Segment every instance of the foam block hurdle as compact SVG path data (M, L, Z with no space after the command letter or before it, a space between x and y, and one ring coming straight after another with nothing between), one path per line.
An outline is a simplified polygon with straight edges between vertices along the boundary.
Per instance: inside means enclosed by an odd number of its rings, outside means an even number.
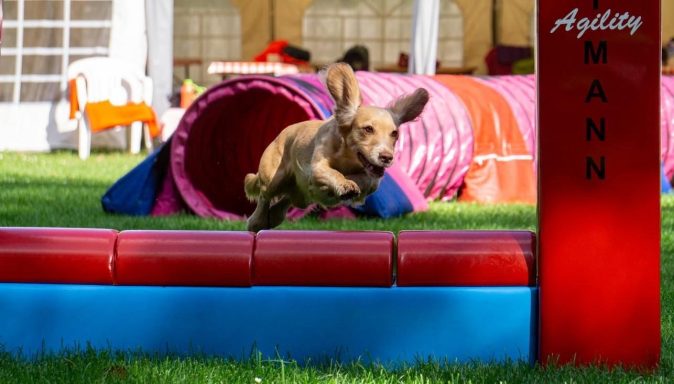
M248 360L254 347L266 358L291 357L301 362L317 362L329 357L344 361L378 361L389 364L414 363L429 356L441 361L502 361L507 359L533 362L536 355L536 313L537 289L526 287L412 287L408 288L336 287L259 287L246 288L111 286L29 284L0 284L0 344L10 353L31 357L44 352L56 352L64 348L87 347L125 351L142 350L147 353L190 355L198 353Z
M611 0L567 1L539 1L538 35L539 177L539 251L541 306L541 362L600 363L654 368L660 357L660 120L660 1Z
M254 263L253 273L254 285L319 286L373 286L390 287L392 283L392 254L395 236L389 232L363 231L342 231L338 232L324 231L274 231L262 231L257 234L255 250L253 255Z
M46 284L43 275L32 277L42 284L0 282L0 345L10 353L27 357L79 347L187 355L198 353L245 359L255 347L267 358L282 356L309 362L335 357L341 361L379 361L392 364L411 363L431 357L438 360L463 361L501 361L507 359L533 362L537 354L537 287L490 286L487 273L482 287L391 287L394 237L388 232L267 231L259 233L253 247L254 235L249 233L190 231L124 231L118 235L115 231L92 231L37 229L7 229L0 247L5 253L29 243L43 244L33 234L50 235L47 239L51 244L101 242L94 234L109 236L111 249L106 260L116 284L130 285ZM251 259L261 284L305 285L298 286L202 287L206 285L249 284ZM51 247L28 248L58 267L59 260L49 259ZM470 262L454 265L470 272ZM486 259L476 256L475 262L483 263Z
M115 284L124 285L232 286L251 286L252 255L255 238L254 234L247 232L199 231L155 231L139 230L137 231L124 231L119 234L115 267Z
M397 286L534 286L536 282L535 257L535 235L528 231L401 231L398 237L397 270Z
M0 281L5 282L96 284L113 284L113 262L117 232L109 229L44 228L18 228L6 227L0 229Z

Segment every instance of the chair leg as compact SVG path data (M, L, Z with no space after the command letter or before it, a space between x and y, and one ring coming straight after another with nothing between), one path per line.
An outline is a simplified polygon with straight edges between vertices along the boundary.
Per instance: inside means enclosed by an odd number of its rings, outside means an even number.
M153 143L148 124L143 124L143 133L145 144L146 150L147 148L148 152L152 152L153 148Z
M84 116L78 120L78 152L80 159L85 160L90 156L91 144L91 136L92 134L86 117Z
M129 146L131 154L139 154L141 147L142 136L143 122L133 122L130 127L130 135Z

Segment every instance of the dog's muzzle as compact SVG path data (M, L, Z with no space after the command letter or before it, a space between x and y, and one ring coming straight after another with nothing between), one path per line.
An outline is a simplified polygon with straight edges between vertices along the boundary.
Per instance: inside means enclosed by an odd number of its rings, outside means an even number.
M358 158L365 169L368 173L376 177L383 177L385 169L384 167L377 165L374 164L367 159L362 153L358 152L358 154L357 152Z

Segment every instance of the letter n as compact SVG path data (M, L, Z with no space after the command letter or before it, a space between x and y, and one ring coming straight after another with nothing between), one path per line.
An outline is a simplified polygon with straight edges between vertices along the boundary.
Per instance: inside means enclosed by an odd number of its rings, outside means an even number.
M601 180L605 180L605 157L601 155L599 166L592 157L586 157L586 179L590 181L593 177L593 173Z
M606 128L605 120L603 116L599 121L599 127L592 118L586 118L586 141L591 141L593 133L601 141L605 141L606 131L605 126Z

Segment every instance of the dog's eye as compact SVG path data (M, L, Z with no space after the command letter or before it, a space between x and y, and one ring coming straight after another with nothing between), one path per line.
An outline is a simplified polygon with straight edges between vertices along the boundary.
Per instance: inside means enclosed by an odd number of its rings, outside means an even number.
M399 135L398 131L392 131L391 133L391 137L395 139L397 139Z
M369 134L373 134L374 132L374 128L371 126L365 126L364 128L363 126L363 131Z

